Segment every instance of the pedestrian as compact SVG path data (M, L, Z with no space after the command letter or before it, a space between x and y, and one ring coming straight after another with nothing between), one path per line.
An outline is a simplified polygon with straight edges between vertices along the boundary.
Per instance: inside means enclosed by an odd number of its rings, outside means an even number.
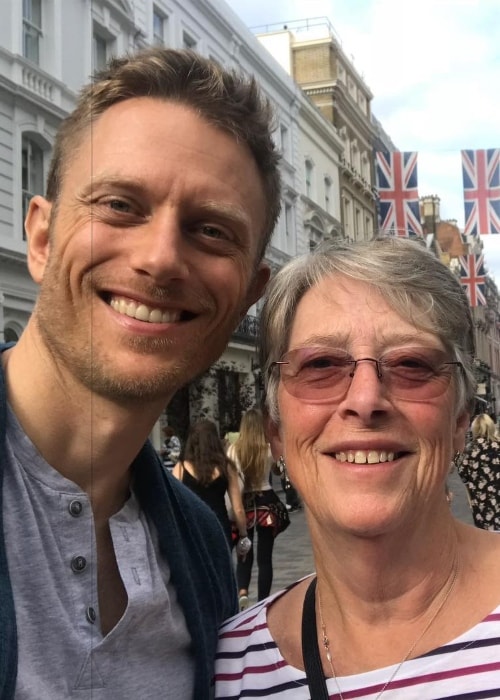
M290 479L284 460L280 458L277 461L273 470L280 478L280 480L285 497L286 507L289 512L294 512L301 509L301 503L297 492Z
M233 426L235 425L231 425L227 431L224 436L224 442L226 449L235 442L238 437L238 429Z
M271 485L270 475L273 462L269 444L265 435L262 412L253 407L244 413L241 420L238 439L228 448L228 455L234 462L244 477L243 503L247 516L247 525L248 537L253 545L255 533L257 533L257 596L260 601L268 596L272 587L273 571L272 556L275 536L280 533L276 505L284 507ZM241 611L249 605L248 596L254 558L252 546L244 561L238 560L236 572L239 594L239 603Z
M500 442L498 438L495 424L488 414L484 413L475 417L471 424L472 440L468 442L460 460L457 460L457 470L459 475L466 487L472 512L473 519L476 526L483 529L500 531Z
M163 461L164 468L171 470L175 465L179 459L181 451L181 443L179 438L175 433L174 429L171 426L167 425L163 429L164 439L162 449L159 451Z
M247 540L247 526L236 466L226 454L215 423L206 418L193 424L189 430L182 456L175 466L172 473L208 505L218 518L226 536L228 547L232 545L232 530L224 496L228 494L238 534L239 545L236 550L240 554L246 554L248 543L240 540Z
M40 291L32 316L17 344L0 346L0 474L2 483L0 542L0 693L2 700L65 700L70 696L118 698L209 699L210 695L218 624L238 609L231 557L215 515L166 471L147 436L177 390L207 369L220 356L240 319L261 294L270 272L261 261L280 209L279 174L270 108L253 79L222 68L219 63L192 52L157 48L115 59L83 89L73 113L63 122L56 138L45 197L33 196L26 219L28 267Z
M421 242L395 237L362 242L330 241L308 255L289 262L271 281L260 319L260 356L269 421L268 432L274 457L283 456L304 505L314 557L315 572L222 625L216 668L215 698L267 697L303 700L322 698L385 700L391 698L500 698L500 537L454 519L444 488L453 456L463 450L476 388L474 368L474 324L467 297L457 277Z

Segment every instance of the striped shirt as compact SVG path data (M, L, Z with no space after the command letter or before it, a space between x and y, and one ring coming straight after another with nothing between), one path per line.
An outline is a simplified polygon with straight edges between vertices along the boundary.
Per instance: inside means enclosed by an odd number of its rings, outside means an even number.
M383 689L383 700L477 700L485 698L500 698L500 605L478 624L447 644L419 657L405 662L398 670L391 682L384 688L399 664L337 679L344 700L374 700ZM267 610L271 603L286 592L281 591L230 619L222 626L216 662L215 700L236 700L240 698L283 698L290 700L309 700L310 695L304 671L291 666L283 658L267 627ZM327 687L330 700L340 700L339 690L334 678L327 678Z

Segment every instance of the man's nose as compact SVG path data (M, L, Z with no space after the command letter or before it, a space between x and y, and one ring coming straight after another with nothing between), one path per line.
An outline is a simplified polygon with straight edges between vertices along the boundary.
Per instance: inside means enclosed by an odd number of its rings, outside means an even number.
M159 284L178 279L185 279L189 272L189 247L187 238L174 211L161 215L155 215L137 231L137 239L134 243L131 258L133 268L138 272L149 276Z

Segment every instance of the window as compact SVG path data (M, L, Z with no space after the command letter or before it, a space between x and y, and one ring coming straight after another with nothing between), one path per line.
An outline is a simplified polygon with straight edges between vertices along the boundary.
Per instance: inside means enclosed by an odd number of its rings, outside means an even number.
M283 124L280 124L280 146L282 154L284 160L289 161L290 157L289 133L287 126Z
M346 197L344 197L343 202L343 208L344 222L343 220L344 228L344 234L347 239L351 240L351 201Z
M372 235L373 231L372 230L372 223L373 221L371 217L367 216L365 218L365 236L369 239Z
M360 209L356 207L355 212L355 237L358 241L361 237L362 239L361 218L361 213Z
M287 242L289 241L292 233L293 227L293 214L292 205L288 203L285 203L284 219L285 229L285 234Z
M306 195L308 198L312 198L313 192L313 173L314 167L312 162L310 159L306 159L305 164L305 181Z
M369 185L370 181L370 165L367 152L363 151L361 155L361 173L362 177L366 180Z
M15 329L14 329L10 327L6 327L4 330L4 341L7 342L16 342L19 340L19 336Z
M42 11L41 0L23 0L23 56L34 63L39 65L40 53L40 42L42 35Z
M183 48L186 49L190 49L192 50L196 49L197 43L195 39L190 35L186 32L184 30L183 35Z
M357 94L356 85L355 83L349 75L347 83L349 95L350 94L356 101Z
M93 38L93 71L98 70L105 68L107 62L108 56L108 44L105 38L104 38L98 34L94 33Z
M331 213L331 198L332 182L329 176L324 177L324 188L325 206L325 210L327 213Z
M21 175L22 189L22 208L23 222L26 215L30 199L36 194L42 194L44 185L43 166L43 149L29 137L23 136L22 143L22 171ZM24 240L26 235L23 235Z
M166 17L155 7L153 10L153 44L161 46L165 44L165 31Z
M360 163L360 154L357 139L353 139L351 143L351 163L357 172L359 173L361 168Z

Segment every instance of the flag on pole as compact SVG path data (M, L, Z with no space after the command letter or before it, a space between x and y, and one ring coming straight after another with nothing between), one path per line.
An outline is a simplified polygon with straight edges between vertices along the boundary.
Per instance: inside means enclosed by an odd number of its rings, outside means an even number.
M474 307L486 305L485 290L485 282L484 259L483 254L469 254L459 258L461 270L460 277L460 281L467 294L470 306Z
M400 237L422 236L418 190L417 171L417 152L376 152L376 165L377 183L380 200L380 229L384 231Z
M462 164L465 216L465 225L464 234L476 236L482 234L500 234L500 149L488 149L486 150L462 150Z

